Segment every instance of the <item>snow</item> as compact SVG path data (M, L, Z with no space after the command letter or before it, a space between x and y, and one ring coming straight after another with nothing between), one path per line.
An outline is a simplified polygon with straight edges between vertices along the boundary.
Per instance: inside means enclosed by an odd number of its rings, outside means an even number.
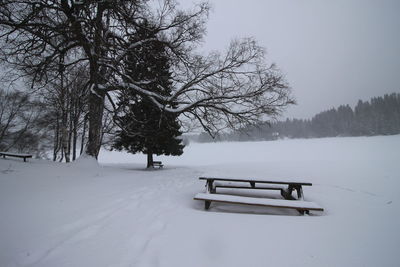
M0 159L0 266L195 266L398 266L398 249L400 245L400 193L399 161L400 135L392 136L298 140L285 140L265 142L190 144L182 157L156 157L164 163L164 169L145 170L145 155L132 155L116 152L103 152L99 158L100 164L87 158L71 164L56 163L33 159L26 162L12 158ZM299 216L296 210L217 203L205 212L203 201L192 200L195 195L205 191L205 181L198 180L199 176L224 177L254 177L273 180L297 178L314 184L303 188L305 200L315 202L324 208L324 212L316 212L309 216ZM268 197L279 199L279 191L270 190ZM231 189L218 190L233 193Z

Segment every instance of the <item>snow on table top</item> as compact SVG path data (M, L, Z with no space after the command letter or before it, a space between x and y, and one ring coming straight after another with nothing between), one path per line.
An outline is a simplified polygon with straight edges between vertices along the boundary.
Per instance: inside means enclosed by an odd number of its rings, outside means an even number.
M291 208L300 208L316 210L323 210L319 205L313 202L293 200L274 199L237 196L222 194L217 194L197 193L194 199L199 200L206 200L223 202L236 203L240 203L252 205L260 205L276 207Z
M235 182L236 181L240 182L244 182L248 181L249 182L277 184L291 184L312 185L312 183L306 182L296 179L279 179L273 180L273 179L253 178L252 177L248 178L230 177L229 178L213 177L199 177L200 180L206 180L225 181L231 181Z

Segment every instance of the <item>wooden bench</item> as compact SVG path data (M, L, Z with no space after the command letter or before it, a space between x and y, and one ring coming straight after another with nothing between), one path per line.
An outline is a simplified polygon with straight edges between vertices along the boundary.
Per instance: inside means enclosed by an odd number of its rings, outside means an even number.
M162 167L164 166L161 161L153 161L153 167L163 168Z
M27 158L32 158L32 155L30 154L20 154L14 153L4 152L0 152L0 156L3 156L4 159L6 156L11 157L23 158L24 160L25 163Z
M320 206L313 202L303 201L299 201L280 199L257 198L251 197L236 196L223 194L217 194L199 193L193 198L196 200L203 200L207 203L206 208L207 210L212 202L216 202L233 204L237 204L250 205L271 207L280 208L295 209L302 214L306 213L307 215L311 210L318 211L324 211Z
M218 202L251 205L297 209L302 214L307 213L311 210L323 211L324 210L315 203L304 201L304 196L302 186L312 186L312 183L295 181L275 181L250 178L227 178L205 177L200 177L199 180L206 180L206 193L197 194L194 199L197 200L205 200L205 210L209 209L211 202ZM276 199L259 198L222 194L217 194L217 188L242 189L274 190L280 191L281 195L284 199L280 200ZM297 193L297 198L293 197L291 193L295 190Z

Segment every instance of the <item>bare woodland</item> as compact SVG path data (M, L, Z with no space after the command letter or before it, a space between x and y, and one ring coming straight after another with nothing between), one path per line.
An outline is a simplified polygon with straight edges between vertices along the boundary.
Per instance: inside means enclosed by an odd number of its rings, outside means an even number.
M198 125L212 135L226 129L237 129L273 119L282 112L287 105L294 103L290 93L290 89L284 78L274 64L267 64L265 50L252 38L231 41L226 50L203 55L196 52L205 34L205 28L210 9L209 3L201 3L188 10L180 10L178 4L172 0L153 1L131 0L74 1L70 0L1 0L0 5L0 31L1 61L14 71L18 78L28 85L42 103L46 103L48 114L46 118L53 121L49 130L53 133L53 158L69 161L75 159L81 151L90 156L97 158L104 134L110 132L115 125L111 121L121 110L116 101L116 94L133 93L147 98L161 111L179 114L180 123L188 130ZM148 89L143 86L154 81L134 80L126 71L127 55L132 49L148 42L161 42L165 47L171 63L173 93L167 97ZM136 30L144 25L150 25L155 38L136 40Z

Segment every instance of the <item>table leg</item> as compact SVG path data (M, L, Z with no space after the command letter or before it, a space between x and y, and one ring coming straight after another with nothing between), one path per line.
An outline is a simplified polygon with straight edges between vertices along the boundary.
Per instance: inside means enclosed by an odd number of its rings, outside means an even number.
M213 180L209 179L211 180L207 180L206 185L206 193L215 193L215 191L213 187Z
M292 197L292 192L294 188L293 185L289 185L287 190L283 189L281 190L281 194L285 199L290 200L294 200L293 195Z
M304 197L302 187L301 185L297 186L296 188L298 199L299 200L304 200Z
M206 199L205 204L205 209L208 210L210 206L211 202L212 201L207 201Z
M310 214L309 210L296 210L302 215L306 215L304 214L309 215Z

